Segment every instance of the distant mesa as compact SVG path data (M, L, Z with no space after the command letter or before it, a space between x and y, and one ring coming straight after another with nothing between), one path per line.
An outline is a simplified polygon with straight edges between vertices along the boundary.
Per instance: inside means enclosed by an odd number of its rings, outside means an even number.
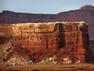
M90 5L86 5L84 6L83 6L79 9L84 10L94 10L94 6Z
M6 14L12 13L16 13L15 12L7 10L3 10L2 14L3 13L7 13Z

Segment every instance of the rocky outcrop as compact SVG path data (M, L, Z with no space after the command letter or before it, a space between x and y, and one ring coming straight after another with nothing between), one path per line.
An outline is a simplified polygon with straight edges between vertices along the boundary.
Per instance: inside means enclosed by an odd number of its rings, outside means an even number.
M4 36L2 38L6 37L5 40L9 40L10 38L10 42L9 42L5 44L9 44L4 47L3 45L2 48L4 48L5 56L4 60L5 60L9 63L7 64L13 65L19 64L19 61L22 64L26 63L27 65L30 61L35 64L45 63L60 64L77 63L82 62L80 63L86 62L86 49L88 46L88 39L85 38L88 38L87 34L87 25L83 22L47 22L44 23L24 23L14 24L0 25L1 29L0 31L2 34L0 36ZM5 27L9 27L9 29L11 28L11 30L3 30L7 28ZM7 35L3 34L7 32ZM13 63L14 64L11 64L11 60ZM5 43L1 44L4 45ZM14 63L15 61L17 63ZM19 60L20 59L22 60Z

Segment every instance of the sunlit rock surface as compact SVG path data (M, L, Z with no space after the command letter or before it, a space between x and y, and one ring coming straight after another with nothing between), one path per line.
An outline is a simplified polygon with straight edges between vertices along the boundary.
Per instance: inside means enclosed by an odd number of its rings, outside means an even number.
M46 22L42 23L24 23L8 24L3 25L2 23L0 26L0 38L2 38L2 41L0 41L2 53L4 55L1 61L5 62L9 65L17 65L22 64L20 65L29 64L46 64L44 63L51 64L64 64L77 63L81 62L82 63L86 62L86 52L89 44L88 43L88 26L83 22ZM2 42L3 40L3 44Z

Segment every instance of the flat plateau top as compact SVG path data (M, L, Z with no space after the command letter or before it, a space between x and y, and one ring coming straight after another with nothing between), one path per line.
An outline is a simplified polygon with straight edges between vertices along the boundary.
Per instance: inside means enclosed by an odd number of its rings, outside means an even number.
M7 71L12 70L22 70L20 71L27 70L25 71L30 70L38 71L41 70L39 71L43 70L47 70L47 71L51 70L52 71L53 70L58 71L56 70L63 71L61 70L68 71L76 71L74 70L79 71L94 71L94 64L88 64L85 63L81 64L70 64L58 65L60 64L54 65L28 65L20 66L22 65L16 66L12 66L0 67L0 70L5 70L5 71L9 70Z

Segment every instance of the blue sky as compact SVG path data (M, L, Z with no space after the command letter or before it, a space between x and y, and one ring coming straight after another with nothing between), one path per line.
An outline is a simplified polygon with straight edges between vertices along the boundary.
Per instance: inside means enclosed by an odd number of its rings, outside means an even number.
M17 12L32 13L42 13L47 14L45 13L51 14L55 14L61 12L75 9L79 9L81 6L88 5L93 5L94 7L94 0L0 0L0 12L4 10L8 10Z

